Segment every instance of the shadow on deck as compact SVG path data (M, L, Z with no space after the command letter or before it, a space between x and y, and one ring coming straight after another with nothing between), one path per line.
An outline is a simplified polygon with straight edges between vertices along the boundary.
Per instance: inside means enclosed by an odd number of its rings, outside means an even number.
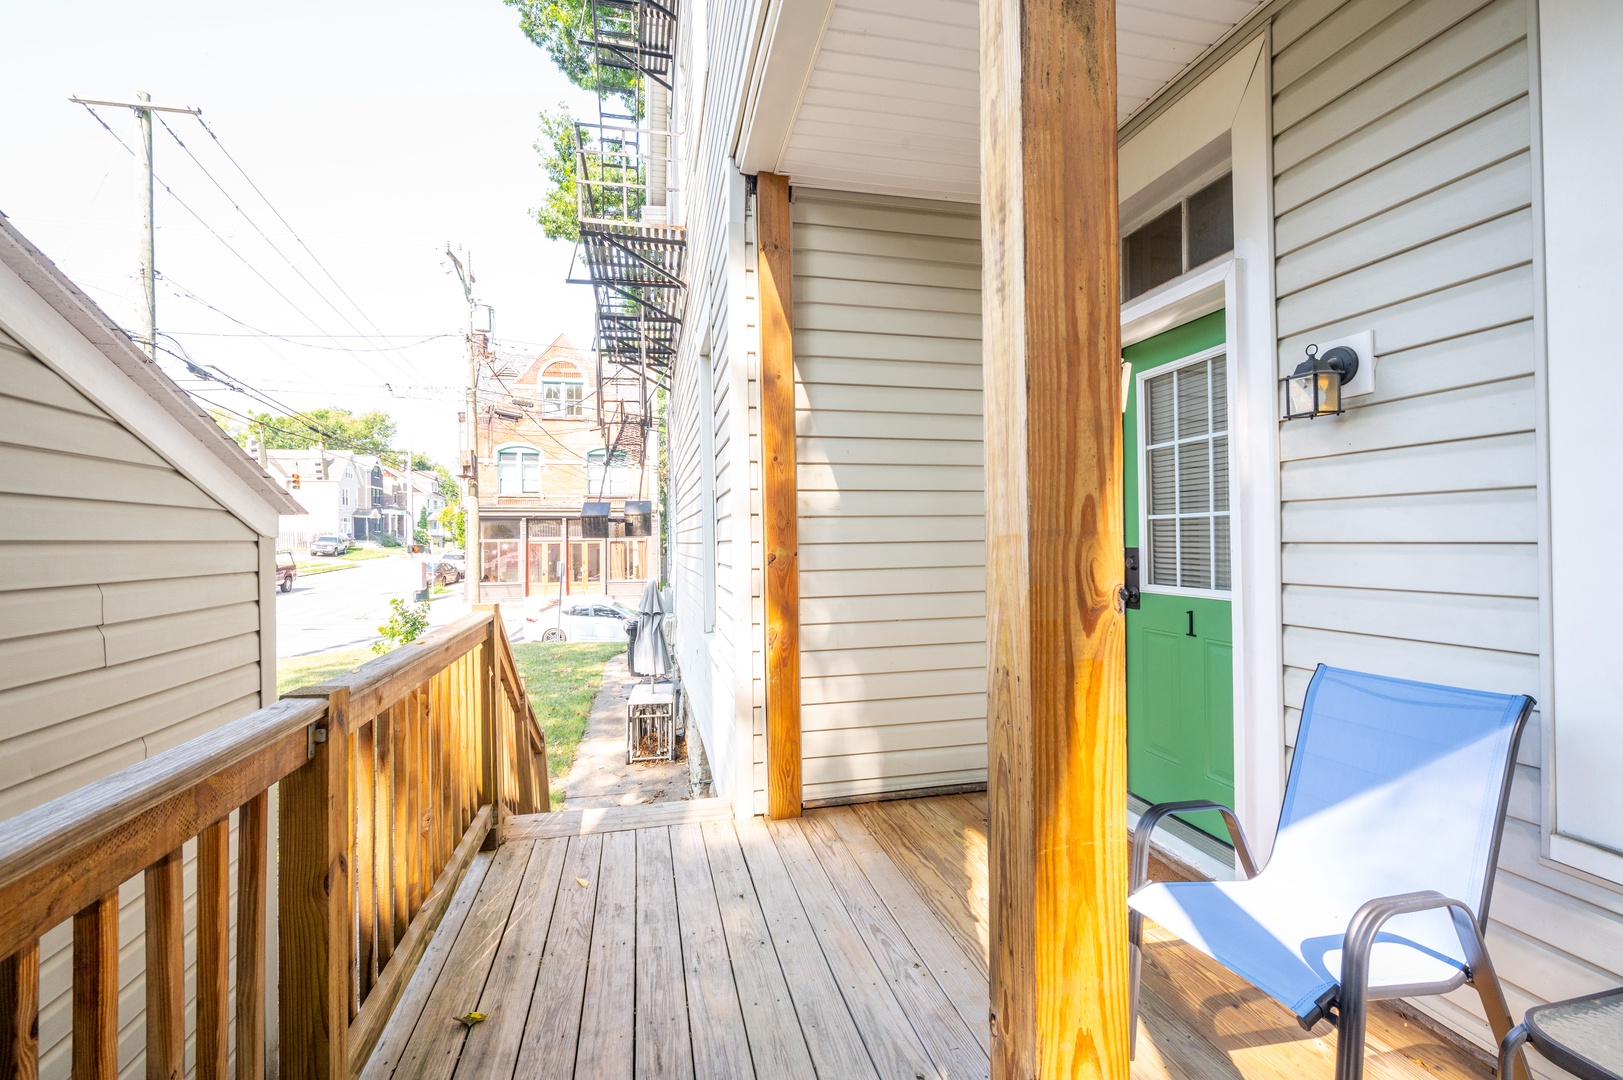
M572 1077L950 1078L985 1077L988 1072L986 796L967 794L808 812L799 822L735 822L719 800L514 818L498 851L477 856L362 1076L367 1077ZM1287 1010L1149 925L1144 1000L1134 1078L1332 1077L1335 1036L1303 1033ZM1370 1016L1369 1077L1491 1077L1488 1067L1383 1007Z

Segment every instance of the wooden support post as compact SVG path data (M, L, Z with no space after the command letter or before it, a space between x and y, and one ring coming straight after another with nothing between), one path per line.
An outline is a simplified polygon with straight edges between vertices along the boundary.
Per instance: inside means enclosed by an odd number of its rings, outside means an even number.
M762 513L764 534L765 702L767 737L767 799L770 818L798 817L802 808L797 482L789 184L786 176L762 173L757 178L761 344Z
M118 1002L118 926L119 898L116 890L105 895L74 915L73 923L72 970L72 1080L113 1080L117 1076Z
M279 909L280 927L278 1015L280 1020L279 1046L282 1080L348 1080L347 1037L351 931L349 865L349 690L340 688L330 692L324 725L317 728L310 760L282 781L280 797Z
M0 1080L38 1080L38 1066L39 946L34 942L0 962Z
M980 0L981 153L988 575L991 1001L993 1078L1090 1077L1124 1080L1128 1075L1124 624L1116 592L1123 581L1114 3L1070 0Z

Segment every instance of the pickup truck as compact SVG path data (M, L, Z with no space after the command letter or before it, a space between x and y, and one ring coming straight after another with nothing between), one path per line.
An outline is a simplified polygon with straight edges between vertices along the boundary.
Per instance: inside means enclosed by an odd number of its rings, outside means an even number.
M285 549L276 551L276 564L277 586L280 592L291 592L297 574L297 568L293 552Z

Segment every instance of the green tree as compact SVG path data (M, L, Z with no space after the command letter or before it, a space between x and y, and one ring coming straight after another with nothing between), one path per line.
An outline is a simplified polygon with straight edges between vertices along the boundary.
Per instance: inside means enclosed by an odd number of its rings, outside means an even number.
M319 446L325 437L328 448L380 455L387 451L396 438L396 424L388 414L376 409L359 415L342 408L315 408L300 413L298 418L291 418L268 412L250 412L256 434L264 440L266 447L276 449L301 449Z
M596 31L592 25L590 0L503 0L519 12L521 30L530 41L547 52L562 74L578 87L619 97L630 112L635 112L638 103L636 74L622 69L597 65L595 49L588 43Z
M448 506L440 511L439 520L449 536L452 546L461 548L466 552L466 513L465 508L458 506Z
M575 149L575 121L567 106L560 102L555 110L543 110L540 115L540 134L534 146L549 182L540 206L531 211L548 238L573 242L579 239L576 178L577 168Z
M431 468L437 478L437 491L445 499L448 507L453 507L461 504L461 488L456 478L446 466L437 463Z

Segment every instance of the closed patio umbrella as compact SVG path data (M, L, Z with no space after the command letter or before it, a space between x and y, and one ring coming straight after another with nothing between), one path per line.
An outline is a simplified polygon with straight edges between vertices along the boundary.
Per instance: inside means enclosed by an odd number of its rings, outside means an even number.
M633 675L654 678L662 677L669 672L671 665L669 649L664 633L665 607L657 582L649 581L639 601L637 631L632 644L630 668Z

